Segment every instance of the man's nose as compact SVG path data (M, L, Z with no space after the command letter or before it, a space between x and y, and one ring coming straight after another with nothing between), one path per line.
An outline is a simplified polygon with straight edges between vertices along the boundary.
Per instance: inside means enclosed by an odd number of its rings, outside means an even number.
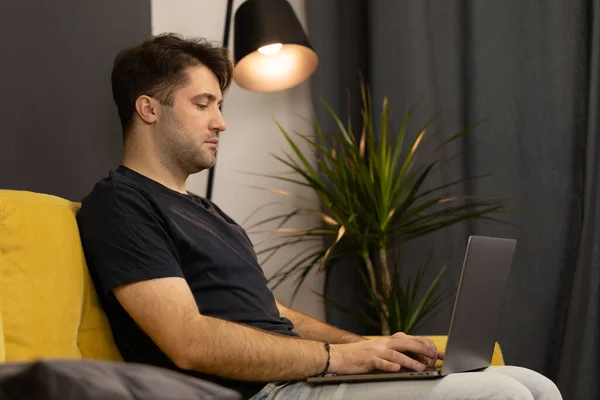
M224 120L222 113L219 111L217 115L215 117L212 122L211 130L217 130L220 132L224 131L228 128Z

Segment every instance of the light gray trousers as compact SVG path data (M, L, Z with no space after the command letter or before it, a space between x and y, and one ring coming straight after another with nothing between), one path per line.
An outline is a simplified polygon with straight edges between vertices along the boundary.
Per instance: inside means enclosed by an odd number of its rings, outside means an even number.
M252 400L361 400L365 399L372 400L486 400L562 400L561 395L555 384L547 378L538 373L521 367L503 366L493 366L483 371L477 372L454 374L441 378L434 379L387 381L363 383L328 384L309 384L302 382L279 384L271 383L260 392Z

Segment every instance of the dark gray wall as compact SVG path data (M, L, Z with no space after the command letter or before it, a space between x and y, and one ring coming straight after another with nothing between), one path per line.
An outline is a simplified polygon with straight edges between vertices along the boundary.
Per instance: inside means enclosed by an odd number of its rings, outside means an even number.
M113 59L119 49L136 43L151 33L150 0L108 0L100 1L61 0L57 1L0 1L0 36L3 40L0 52L0 189L28 190L52 194L78 201L89 192L94 183L120 161L122 150L120 126L111 93L110 76Z

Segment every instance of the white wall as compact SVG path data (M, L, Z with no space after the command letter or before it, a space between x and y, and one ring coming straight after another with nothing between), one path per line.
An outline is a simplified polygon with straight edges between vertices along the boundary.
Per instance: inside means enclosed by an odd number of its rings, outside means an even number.
M278 200L294 201L252 188L246 185L276 188L292 191L306 197L315 198L311 191L301 191L295 186L242 173L241 171L264 173L283 172L283 165L271 157L270 153L280 154L285 147L285 143L273 120L277 120L286 130L310 133L311 126L301 118L310 118L312 113L309 83L305 82L297 87L282 92L270 93L257 93L246 91L234 83L225 98L223 112L228 128L221 136L213 189L213 200L227 213L244 227L248 227L247 219L252 216L251 223L278 211L279 207L269 207L257 215L251 215L260 205ZM217 41L222 41L226 8L226 0L152 0L152 33L174 32L189 36L198 36ZM293 303L294 308L320 319L324 319L324 309L322 299L312 291L323 292L324 274L311 274ZM188 190L202 195L206 193L207 172L203 172L188 178ZM289 283L275 290L276 297L284 304L289 304L293 284ZM285 257L279 256L262 265L268 278L278 269ZM292 5L306 30L304 0L290 0ZM266 237L253 234L252 239L256 244ZM304 247L294 247L288 255L303 251ZM243 1L237 0L234 4L234 13ZM230 37L230 50L233 44L233 22ZM306 220L303 225L308 226L316 222Z

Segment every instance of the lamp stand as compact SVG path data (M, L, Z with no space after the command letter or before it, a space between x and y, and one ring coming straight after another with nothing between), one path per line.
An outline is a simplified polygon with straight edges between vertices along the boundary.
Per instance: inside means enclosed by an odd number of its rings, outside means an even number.
M228 0L227 5L225 20L225 26L223 34L223 39L222 43L223 47L228 48L229 46L229 37L231 24L231 20L233 5L233 0ZM212 196L214 180L214 176L216 165L216 158L215 160L215 164L209 171L206 194L206 199L211 200Z

